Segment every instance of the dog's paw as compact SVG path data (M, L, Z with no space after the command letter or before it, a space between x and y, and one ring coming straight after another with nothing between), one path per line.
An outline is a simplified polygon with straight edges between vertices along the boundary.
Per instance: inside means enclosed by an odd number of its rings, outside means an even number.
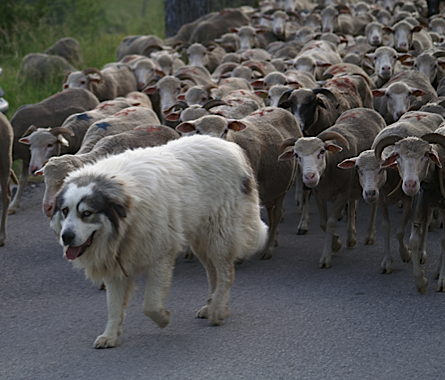
M100 349L101 348L111 348L116 346L118 341L118 336L111 336L101 335L99 336L98 336L94 344L94 348Z
M208 318L208 305L206 305L202 307L197 313L196 317L199 318Z

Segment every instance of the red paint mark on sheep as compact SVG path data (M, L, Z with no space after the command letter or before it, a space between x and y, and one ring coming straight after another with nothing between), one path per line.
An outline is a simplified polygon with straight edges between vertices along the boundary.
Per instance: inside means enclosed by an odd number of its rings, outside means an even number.
M330 74L335 75L339 73L343 73L346 72L346 66L344 65L339 65L337 66L336 66L330 70L329 69Z
M423 118L428 117L428 115L426 114L417 114L413 115L410 115L404 116L400 119L403 120L409 119L412 118L416 118L418 122L419 121Z
M340 122L351 118L353 119L357 119L357 116L361 115L360 114L360 112L351 112L337 120L337 122Z
M125 109L115 114L114 116L127 116L131 113L136 111L136 109Z
M106 107L113 106L116 104L112 102L108 102L106 103L105 103L97 107L98 110L104 110Z
M352 91L356 93L357 91L355 84L349 79L345 77L341 77L332 79L324 86L327 88L332 87L336 87L340 89L344 89L348 91Z
M147 127L139 126L141 127L137 127L133 130L142 130L149 133L152 132L157 131L161 131L162 129L157 127L151 126L145 126Z
M258 112L251 113L251 116L255 116L257 115L261 117L265 116L266 111L268 113L275 111L273 110L275 109L264 109Z

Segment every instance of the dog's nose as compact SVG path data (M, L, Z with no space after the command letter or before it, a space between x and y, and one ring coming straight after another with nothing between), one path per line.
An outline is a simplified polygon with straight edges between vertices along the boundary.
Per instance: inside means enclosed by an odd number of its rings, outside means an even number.
M71 230L67 230L63 232L61 236L63 241L64 245L71 245L75 238L75 233Z

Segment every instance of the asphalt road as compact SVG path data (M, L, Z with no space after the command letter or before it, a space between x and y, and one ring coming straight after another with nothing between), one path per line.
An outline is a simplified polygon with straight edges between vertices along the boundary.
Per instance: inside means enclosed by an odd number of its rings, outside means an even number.
M20 211L8 219L8 236L5 246L0 248L0 379L195 379L405 379L445 379L445 294L436 292L434 269L439 254L442 231L434 230L428 238L428 261L424 266L429 283L426 294L417 294L412 275L412 265L401 263L396 242L392 241L394 256L394 272L389 275L379 273L382 256L382 239L379 233L374 246L362 245L370 210L368 205L361 203L358 210L358 243L353 249L343 248L335 255L330 269L318 269L318 262L323 243L323 234L319 226L315 203L311 202L311 222L309 234L300 237L295 234L299 214L292 202L293 192L287 197L285 218L280 227L279 244L271 260L262 261L256 256L236 268L235 282L230 297L230 315L223 326L212 327L204 320L195 318L195 313L206 302L207 284L204 268L196 259L191 261L178 258L166 307L173 313L170 325L163 330L144 315L142 309L144 278L137 279L138 288L131 299L119 344L113 349L97 350L92 347L95 337L103 332L107 316L105 292L100 291L65 259L46 218L41 211L44 183L28 187ZM341 220L337 229L344 241L346 223ZM401 216L401 210L393 207L391 214L394 220Z

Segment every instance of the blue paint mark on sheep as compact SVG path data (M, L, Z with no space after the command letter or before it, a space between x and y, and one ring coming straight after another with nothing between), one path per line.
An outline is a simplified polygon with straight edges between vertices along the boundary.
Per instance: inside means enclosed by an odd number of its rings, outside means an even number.
M102 122L95 125L97 125L96 131L100 129L104 129L102 130L107 131L108 127L111 127L112 125L106 122Z
M92 117L85 113L83 113L78 115L77 116L77 120L86 120L84 121L92 119Z

